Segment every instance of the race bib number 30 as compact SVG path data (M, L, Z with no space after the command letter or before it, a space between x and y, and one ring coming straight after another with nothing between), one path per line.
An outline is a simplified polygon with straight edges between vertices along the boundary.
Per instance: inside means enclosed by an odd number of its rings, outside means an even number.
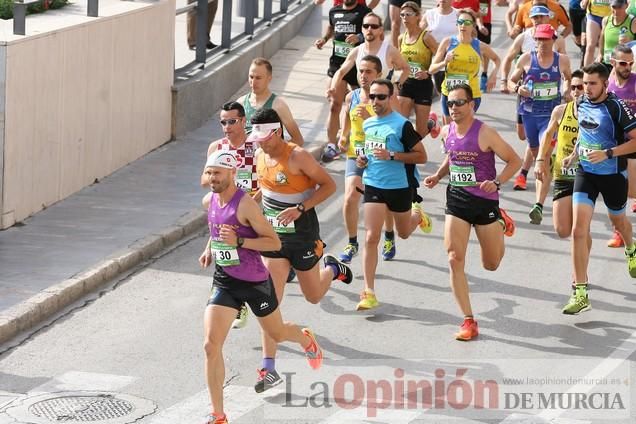
M352 45L345 42L334 40L334 50L335 56L346 58L353 47Z
M228 245L220 241L211 241L210 247L215 256L215 261L217 265L222 266L226 266L239 265L240 261L236 247Z
M293 222L286 224L281 223L278 217L279 211L271 209L265 209L264 214L267 220L273 227L276 233L285 233L283 234L295 233L295 223Z
M365 153L368 155L373 155L373 149L386 149L386 141L384 137L376 135L369 134L365 136Z
M473 166L464 166L450 165L450 181L451 185L458 186L473 186L477 185L476 175Z

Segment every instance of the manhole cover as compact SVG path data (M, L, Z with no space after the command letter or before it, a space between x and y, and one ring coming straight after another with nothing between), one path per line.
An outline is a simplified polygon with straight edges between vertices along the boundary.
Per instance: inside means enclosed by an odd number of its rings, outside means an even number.
M156 411L156 405L148 400L120 393L108 392L81 392L65 392L51 393L23 398L17 405L12 406L6 410L7 414L21 422L39 424L48 424L55 423L76 424L90 422L107 424L124 424L133 422Z
M87 422L102 421L125 416L129 414L134 410L134 406L129 402L115 397L109 394L104 394L95 396L64 396L40 401L30 406L27 411L38 417L43 417L53 422L66 422L70 421Z

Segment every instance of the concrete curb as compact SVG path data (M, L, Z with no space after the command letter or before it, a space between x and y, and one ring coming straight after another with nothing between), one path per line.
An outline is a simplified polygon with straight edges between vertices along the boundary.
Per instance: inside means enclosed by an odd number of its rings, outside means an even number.
M206 212L196 209L181 216L174 225L153 233L133 243L126 248L113 254L89 269L50 287L21 303L0 314L0 345L22 332L32 328L84 296L95 291L117 276L131 269L155 255L165 248L204 228L207 222Z

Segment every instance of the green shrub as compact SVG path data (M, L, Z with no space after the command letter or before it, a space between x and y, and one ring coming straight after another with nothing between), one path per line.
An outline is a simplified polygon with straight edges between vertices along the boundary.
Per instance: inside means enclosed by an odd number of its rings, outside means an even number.
M44 0L39 2L28 6L27 11L28 14L36 13L40 13L46 11L46 9L56 9L61 8L65 6L69 3L69 0L48 0L48 7L45 7ZM13 19L13 0L0 0L0 19Z

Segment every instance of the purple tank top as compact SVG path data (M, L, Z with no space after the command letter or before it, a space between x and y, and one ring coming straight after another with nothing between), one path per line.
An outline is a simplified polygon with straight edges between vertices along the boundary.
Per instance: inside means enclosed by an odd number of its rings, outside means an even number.
M491 200L498 200L498 192L491 193L487 193L479 188L480 183L487 180L493 180L496 178L495 157L494 152L482 152L478 144L479 132L483 123L479 120L475 119L469 130L463 137L459 137L456 132L456 123L450 122L448 136L445 141L446 150L449 154L450 178L450 184L456 187L461 187L469 193L478 197Z
M212 250L215 256L216 264L220 266L227 275L243 281L260 283L268 279L269 273L263 263L259 252L251 249L230 247L220 244L219 231L222 225L229 225L233 227L238 237L249 238L257 238L257 234L251 227L242 225L236 217L239 202L246 193L241 190L237 190L230 202L223 207L218 206L218 194L212 193L208 213L208 224L212 241Z
M636 113L636 73L631 73L628 79L625 83L623 87L619 87L616 83L616 78L610 78L608 86L608 91L614 93L618 98L622 99L632 112Z

